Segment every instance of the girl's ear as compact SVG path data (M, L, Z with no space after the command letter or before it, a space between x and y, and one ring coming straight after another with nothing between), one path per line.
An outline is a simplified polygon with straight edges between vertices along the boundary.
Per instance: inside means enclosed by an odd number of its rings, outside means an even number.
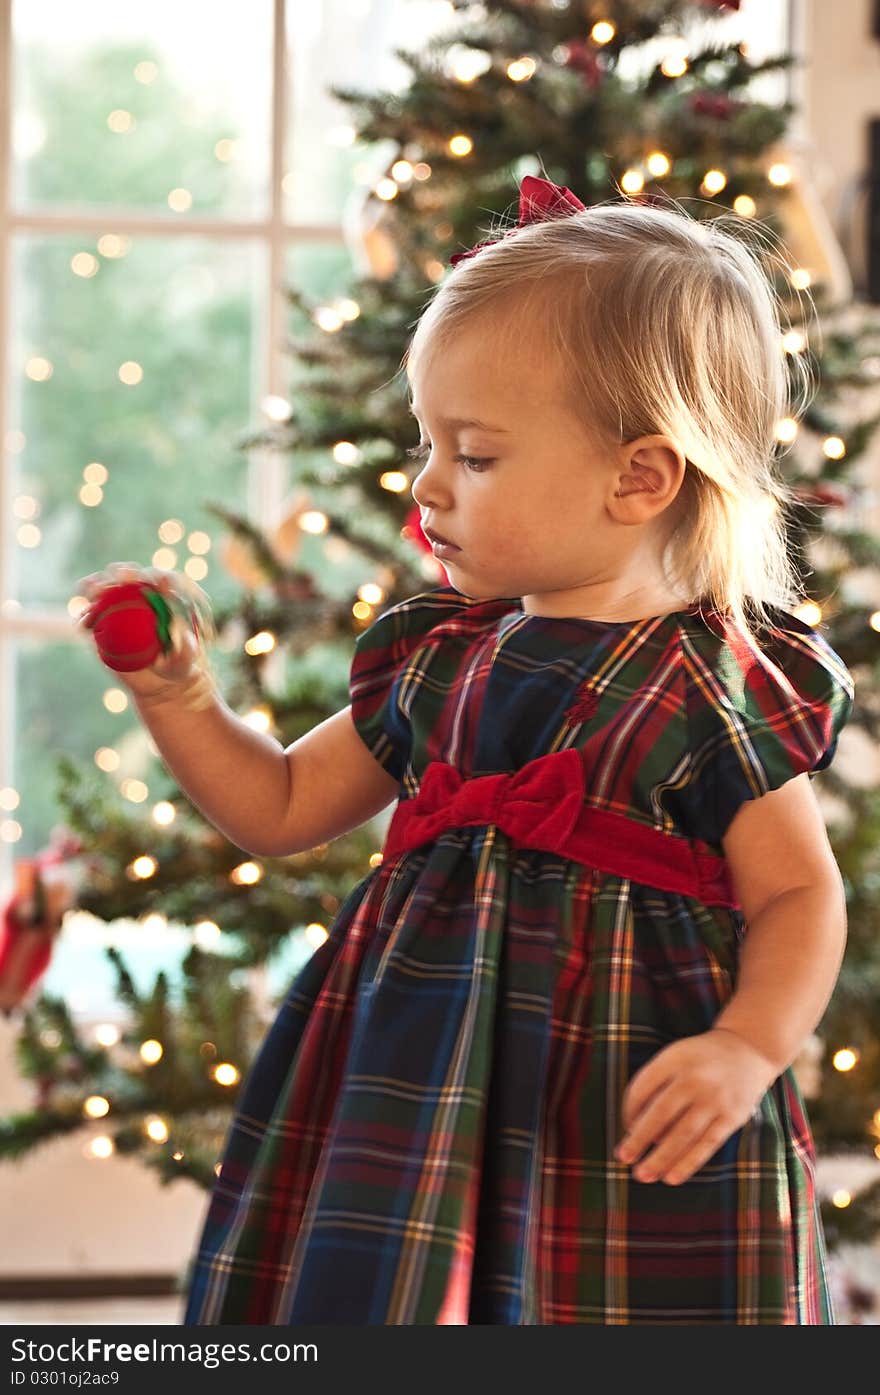
M657 435L639 438L620 447L621 454L608 506L619 521L629 523L643 523L658 515L674 501L685 478L686 462L684 454L669 438Z

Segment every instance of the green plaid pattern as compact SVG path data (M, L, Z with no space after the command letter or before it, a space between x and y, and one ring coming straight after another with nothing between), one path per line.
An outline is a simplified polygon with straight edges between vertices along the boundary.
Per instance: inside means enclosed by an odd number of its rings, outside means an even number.
M488 824L454 828L375 867L347 896L322 944L291 984L240 1092L191 1272L184 1324L833 1324L809 1123L793 1072L780 1075L745 1124L685 1184L637 1183L611 1151L621 1134L621 1098L629 1078L670 1040L707 1030L734 989L745 922L741 912L520 845ZM755 650L724 621L689 610L632 624L523 615L517 599L478 602L442 586L390 608L358 637L351 675L352 718L370 751L400 782L400 800L416 799L427 764L446 760L467 777L513 771L551 752L575 745L585 755L588 805L716 848L741 802L829 764L855 698L851 674L817 631L778 611L779 629Z

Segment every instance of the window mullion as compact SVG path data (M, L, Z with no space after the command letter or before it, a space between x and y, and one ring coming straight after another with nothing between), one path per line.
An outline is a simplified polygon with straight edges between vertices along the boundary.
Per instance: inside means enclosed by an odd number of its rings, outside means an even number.
M256 402L261 403L265 395L284 397L287 389L284 348L284 297L285 257L287 241L284 219L283 191L287 114L287 95L286 0L274 0L270 172L270 214L268 225L267 281L261 306L261 333L258 338L260 361L255 370L257 381ZM251 454L251 467L248 478L248 510L251 520L263 530L276 526L280 517L286 473L280 453L256 447Z

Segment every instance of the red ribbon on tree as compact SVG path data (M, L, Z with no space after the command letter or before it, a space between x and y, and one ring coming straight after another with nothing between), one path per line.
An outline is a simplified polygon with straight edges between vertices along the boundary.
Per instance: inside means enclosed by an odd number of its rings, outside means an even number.
M65 912L74 902L79 869L75 866L83 847L80 839L62 827L54 831L51 846L32 857L18 859L15 866L16 884L12 897L0 910L0 1009L8 1018L14 1008L24 1006L48 967Z
M586 206L566 186L558 186L550 181L527 174L521 181L519 193L519 220L517 225L502 236L512 236L524 226L583 210ZM450 256L450 265L457 266L460 261L474 256L485 247L493 245L498 239L486 239L467 251Z

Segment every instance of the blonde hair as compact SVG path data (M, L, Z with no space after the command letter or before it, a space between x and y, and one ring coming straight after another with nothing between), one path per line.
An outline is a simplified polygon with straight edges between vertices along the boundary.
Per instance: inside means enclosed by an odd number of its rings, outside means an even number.
M754 639L746 607L752 605L758 626L774 628L767 604L790 610L806 597L787 547L787 517L797 496L774 469L780 419L792 413L782 341L781 305L756 251L739 235L747 224L732 214L699 221L670 200L668 207L614 200L514 229L455 266L423 310L403 358L408 377L482 311L493 312L493 354L526 339L531 353L544 346L562 367L565 399L590 432L612 446L659 433L676 441L688 463L680 491L671 507L674 524L663 553L663 566L673 588L728 614ZM793 354L806 402L811 383L805 355Z

